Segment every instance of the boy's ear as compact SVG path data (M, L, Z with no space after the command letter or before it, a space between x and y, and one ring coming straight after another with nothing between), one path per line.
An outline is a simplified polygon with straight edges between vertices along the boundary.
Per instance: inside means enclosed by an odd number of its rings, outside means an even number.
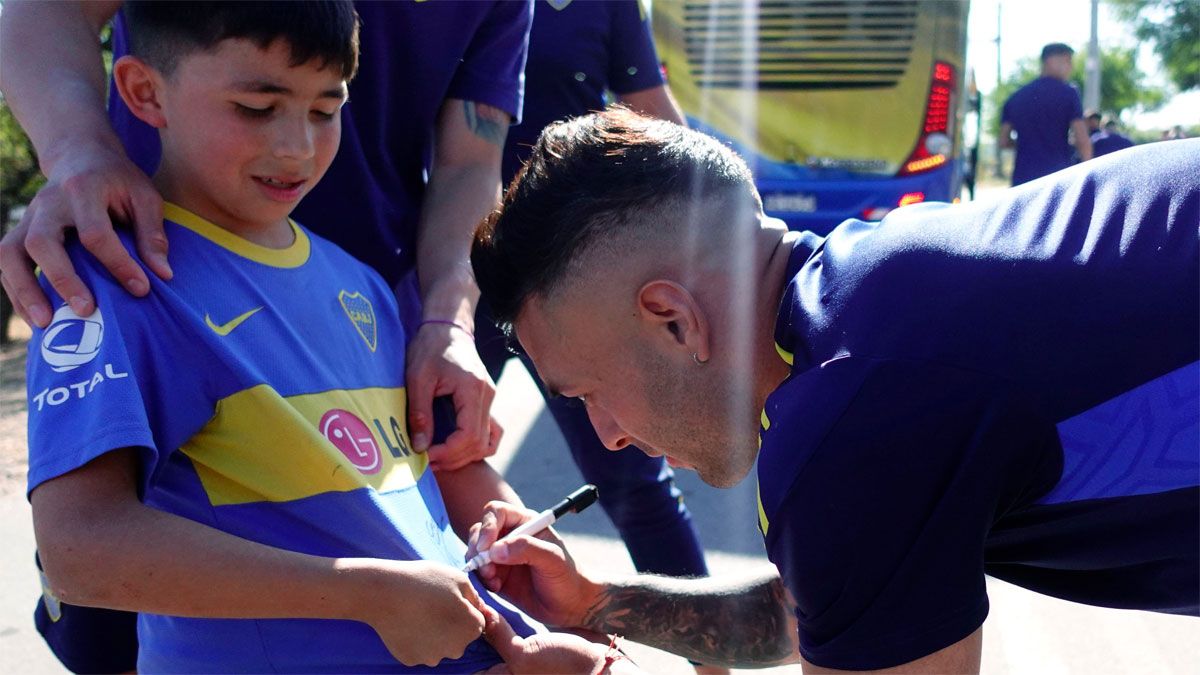
M166 118L163 111L162 98L164 79L159 71L136 56L126 55L117 60L113 66L113 80L118 93L126 105L137 118L155 128L165 128Z

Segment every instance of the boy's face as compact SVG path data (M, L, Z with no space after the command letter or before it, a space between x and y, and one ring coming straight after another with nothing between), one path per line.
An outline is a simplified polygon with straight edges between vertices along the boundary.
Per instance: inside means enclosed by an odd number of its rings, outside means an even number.
M172 200L226 227L259 229L282 222L323 175L336 153L340 138L340 109L347 97L346 83L336 67L319 68L319 60L290 67L290 48L284 40L275 40L266 51L247 39L226 39L211 50L191 53L181 59L171 77L165 78L161 105L166 124L160 131L164 150L159 175Z

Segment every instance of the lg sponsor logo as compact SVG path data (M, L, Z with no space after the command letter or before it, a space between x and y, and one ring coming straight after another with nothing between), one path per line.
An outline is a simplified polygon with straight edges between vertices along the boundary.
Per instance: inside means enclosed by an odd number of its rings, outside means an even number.
M364 421L349 411L335 408L328 411L322 416L318 424L320 432L363 474L370 475L379 472L382 462L382 453L375 435ZM386 427L380 418L373 418L372 422L389 454L396 459L409 456L413 453L404 441L399 421L394 417L389 417Z
M43 335L40 346L41 358L56 372L68 372L88 364L99 356L104 337L104 319L98 307L91 317L81 317L65 305L55 312L50 325ZM128 372L117 372L110 363L105 363L102 369L94 372L91 376L68 385L44 389L31 398L40 412L46 405L57 406L73 399L82 399L93 391L100 384L108 380L128 377Z

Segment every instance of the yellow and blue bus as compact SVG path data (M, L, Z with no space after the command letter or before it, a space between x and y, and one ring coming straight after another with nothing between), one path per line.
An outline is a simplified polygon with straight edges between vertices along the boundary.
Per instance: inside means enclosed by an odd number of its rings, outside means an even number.
M963 168L961 135L968 0L652 0L652 19L657 45L667 81L692 125L733 145L751 165L767 212L786 221L791 228L824 232L848 217L876 220L898 206L923 201L953 201L961 189Z

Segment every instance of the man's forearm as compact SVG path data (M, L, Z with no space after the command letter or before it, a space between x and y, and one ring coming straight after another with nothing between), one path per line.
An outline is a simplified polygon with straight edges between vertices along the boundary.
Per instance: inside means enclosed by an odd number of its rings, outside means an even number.
M499 195L499 170L484 166L472 165L440 169L430 180L419 227L417 268L420 280L423 312L423 318L432 318L454 320L467 327L473 327L475 309L479 295L469 263L469 250L475 227L496 205Z
M97 30L116 12L119 2L6 2L0 20L0 86L9 105L36 148L43 173L49 175L58 159L68 150L80 143L105 144L119 151L122 147L112 130L105 112L105 78Z
M612 633L707 664L734 667L761 667L797 661L796 631L791 606L781 580L774 568L764 569L757 574L732 581L718 578L686 579L641 575L605 584L585 616L584 627L604 633Z
M450 319L468 327L473 326L474 311L479 295L469 261L471 241L478 223L496 207L500 196L500 174L501 158L510 119L508 114L494 107L456 99L448 99L439 113L435 142L435 155L418 229L417 268L420 280L424 318Z

